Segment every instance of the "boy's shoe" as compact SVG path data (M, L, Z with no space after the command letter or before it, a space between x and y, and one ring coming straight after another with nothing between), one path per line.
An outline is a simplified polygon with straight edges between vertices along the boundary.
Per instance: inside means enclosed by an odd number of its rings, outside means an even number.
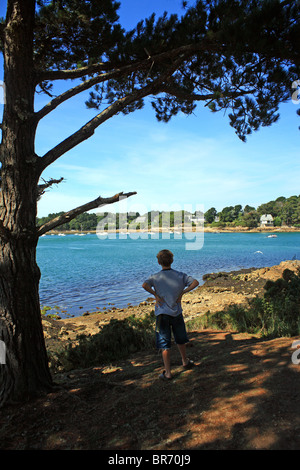
M189 359L187 364L183 366L185 370L186 369L190 369L194 367L195 365L193 361Z
M162 373L162 374L159 375L159 379L166 381L168 381L172 380L173 377L167 378L169 377L166 377L165 373L166 373L165 369Z

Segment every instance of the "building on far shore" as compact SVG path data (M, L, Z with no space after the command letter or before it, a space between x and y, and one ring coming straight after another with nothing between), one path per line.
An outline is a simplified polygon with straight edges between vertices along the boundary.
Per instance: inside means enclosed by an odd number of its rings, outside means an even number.
M271 214L265 214L261 216L260 221L260 226L263 227L272 227L274 226L274 222L273 218Z

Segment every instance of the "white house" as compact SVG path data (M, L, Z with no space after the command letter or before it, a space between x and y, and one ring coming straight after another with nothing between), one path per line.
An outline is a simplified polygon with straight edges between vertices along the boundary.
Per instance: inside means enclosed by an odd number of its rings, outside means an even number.
M145 216L138 216L135 220L134 218L134 223L139 224L145 224L147 221L147 217Z
M195 215L189 214L187 216L189 222L192 222L196 224L203 224L204 222L204 216L203 212L197 211L196 210Z
M260 221L260 226L263 227L273 227L274 225L273 218L271 214L265 214L261 216Z

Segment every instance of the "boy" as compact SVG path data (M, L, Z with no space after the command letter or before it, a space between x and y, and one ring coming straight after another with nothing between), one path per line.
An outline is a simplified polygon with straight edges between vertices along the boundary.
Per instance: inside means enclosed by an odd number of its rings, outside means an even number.
M156 322L156 344L157 348L162 350L162 356L165 369L159 377L164 380L168 380L172 379L170 360L171 334L172 329L177 346L179 350L184 368L190 368L194 365L193 361L189 360L186 355L186 344L188 341L184 320L182 314L181 299L184 294L194 289L199 285L198 281L184 273L175 270L170 267L173 261L173 253L168 250L161 250L157 255L158 262L163 269L159 272L152 275L143 283L142 287L148 292L154 296L156 300L155 308Z

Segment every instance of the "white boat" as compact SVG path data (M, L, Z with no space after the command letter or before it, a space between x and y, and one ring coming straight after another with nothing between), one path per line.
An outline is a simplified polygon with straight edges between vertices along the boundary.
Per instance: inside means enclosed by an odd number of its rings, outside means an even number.
M270 235L266 238L277 238L277 235L273 234L271 235Z

